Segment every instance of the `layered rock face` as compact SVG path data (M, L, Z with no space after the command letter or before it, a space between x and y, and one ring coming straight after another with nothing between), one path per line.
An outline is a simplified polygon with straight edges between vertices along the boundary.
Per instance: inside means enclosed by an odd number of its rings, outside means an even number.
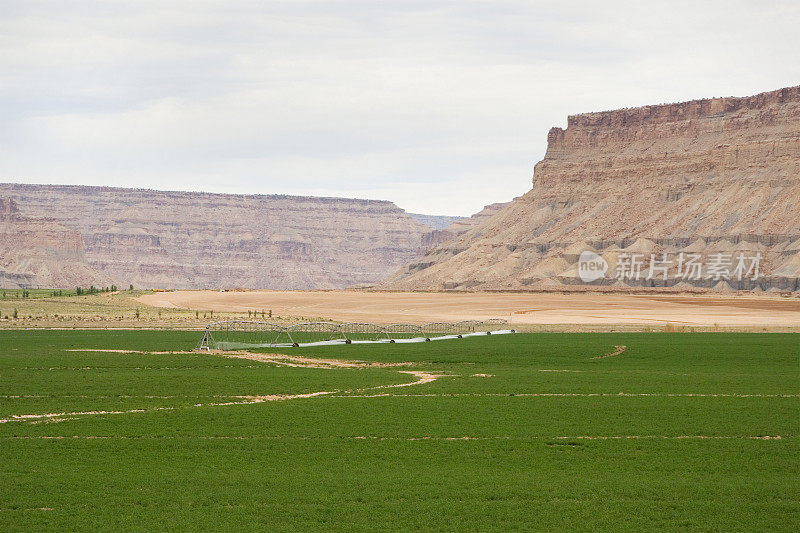
M379 281L420 254L423 238L433 229L416 221L390 202L331 198L168 192L98 187L0 184L0 196L14 198L25 217L52 217L71 230L75 246L84 245L86 261L97 272L121 286L132 285L147 288L208 288L233 287L284 289L329 289Z
M423 240L423 249L427 251L460 235L479 225L486 220L503 209L511 202L487 204L482 210L468 218L459 218L443 228L436 228L436 230L426 235Z
M66 228L51 218L34 218L22 216L16 203L8 198L0 198L0 286L6 288L102 286L110 280L92 269L86 260L84 245L79 232Z
M432 249L426 256L395 275L386 286L408 289L472 288L495 289L527 289L584 285L612 285L627 287L715 288L719 290L799 290L800 264L800 87L792 87L744 98L719 98L569 116L567 129L550 129L546 157L536 165L532 190L474 228ZM609 268L605 276L589 283L582 278L579 258L584 251L596 252ZM701 266L688 271L688 261Z

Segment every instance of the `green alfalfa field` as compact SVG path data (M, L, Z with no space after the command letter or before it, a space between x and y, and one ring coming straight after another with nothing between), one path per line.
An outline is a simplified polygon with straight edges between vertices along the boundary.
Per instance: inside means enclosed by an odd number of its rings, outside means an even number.
M320 366L293 359L246 359L190 351L200 340L197 332L153 331L0 331L0 528L4 531L61 530L416 530L799 530L800 526L800 334L675 333L519 334L413 344L356 345L274 350L292 356L408 365ZM78 351L91 349L130 350L126 352Z

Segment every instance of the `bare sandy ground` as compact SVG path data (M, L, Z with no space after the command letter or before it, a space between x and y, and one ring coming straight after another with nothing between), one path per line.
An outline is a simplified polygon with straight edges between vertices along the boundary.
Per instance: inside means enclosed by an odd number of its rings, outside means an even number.
M175 291L145 295L138 298L142 303L157 307L239 312L271 310L275 316L298 316L346 321L380 323L417 323L437 321L483 320L493 318L503 318L513 325L550 325L569 324L594 326L611 325L725 327L797 327L800 323L800 298L785 298L774 296L699 295L695 296L656 294L652 295L588 293L433 293L334 291L258 291L232 292L203 291Z

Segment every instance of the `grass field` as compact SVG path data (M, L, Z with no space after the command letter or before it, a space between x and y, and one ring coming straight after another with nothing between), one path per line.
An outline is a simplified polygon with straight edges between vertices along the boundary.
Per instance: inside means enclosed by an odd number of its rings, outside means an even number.
M5 531L56 529L266 529L280 531L311 529L570 530L798 530L800 526L800 334L544 333L486 337L408 345L360 345L273 350L291 356L386 363L343 367L275 356L247 359L204 353L151 353L189 350L199 343L198 331L4 331L0 331L0 527ZM83 349L124 349L129 353L77 351Z
M39 298L64 297L75 296L77 292L76 290L63 289L0 289L0 301L9 300L31 300Z
M282 324L318 320L318 317L296 316L268 316L269 309L254 309L235 312L222 312L199 308L166 308L154 307L136 300L151 291L119 291L77 295L75 290L49 289L29 289L25 298L22 289L0 289L0 329L51 328L69 328L90 329L113 328L136 329L202 329L209 321L225 319L269 319L273 322Z

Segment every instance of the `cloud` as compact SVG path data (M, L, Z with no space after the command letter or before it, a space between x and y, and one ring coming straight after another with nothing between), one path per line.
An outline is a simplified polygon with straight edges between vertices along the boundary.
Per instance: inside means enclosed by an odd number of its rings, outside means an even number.
M800 12L790 1L755 5L745 2L566 3L462 0L457 2L375 1L80 2L5 1L0 29L0 179L27 182L78 183L257 193L325 194L390 199L410 211L469 215L490 202L507 200L528 190L532 166L544 153L548 128L565 124L567 114L712 96L744 95L799 83L800 67L793 56L800 40L796 28Z

